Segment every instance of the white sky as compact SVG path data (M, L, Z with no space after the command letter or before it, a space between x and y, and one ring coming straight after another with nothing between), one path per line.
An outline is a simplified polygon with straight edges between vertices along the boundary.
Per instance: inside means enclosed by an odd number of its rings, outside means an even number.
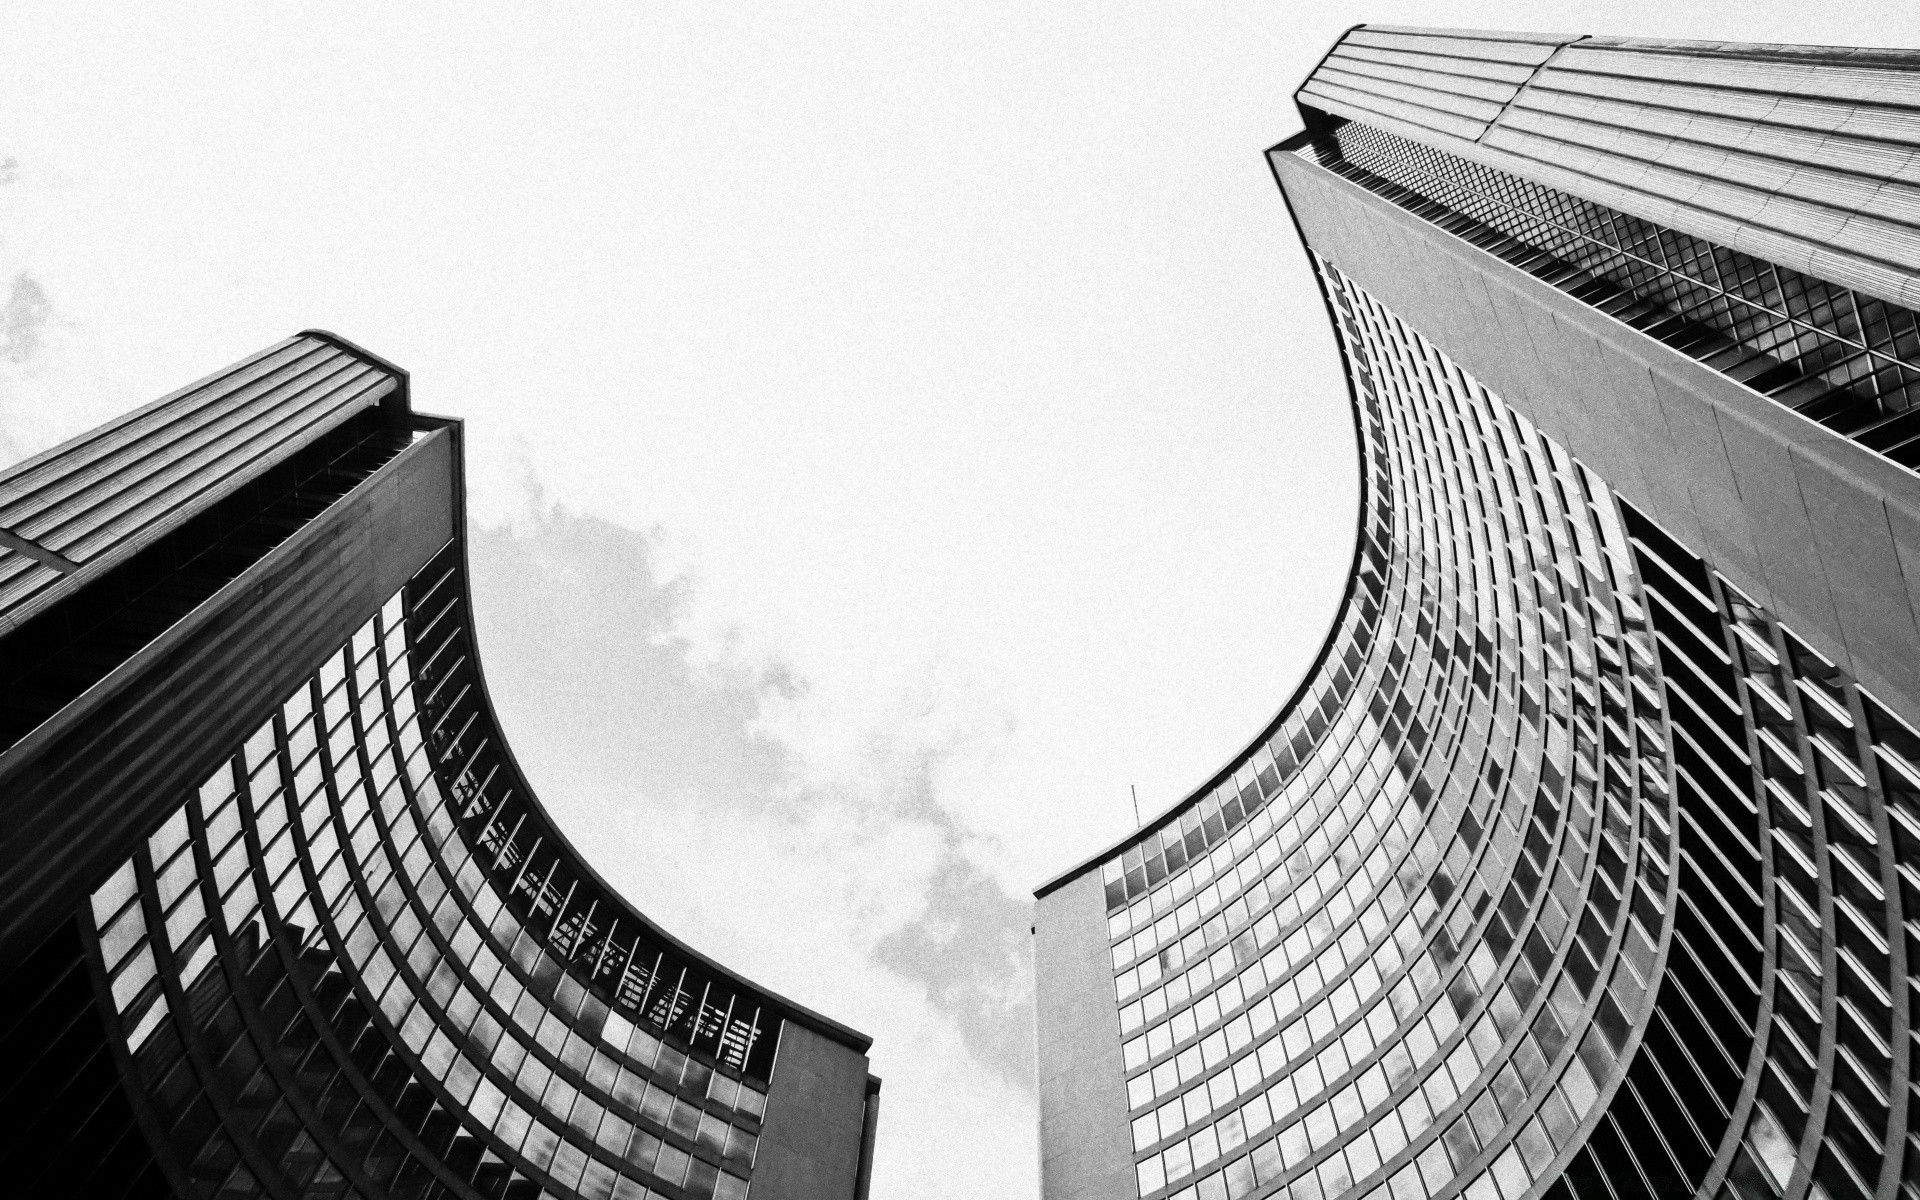
M875 1034L875 1070L886 1078L877 1197L1035 1193L1032 1083L1012 1062L1028 1036L1023 945L992 970L1032 886L1129 830L1131 782L1149 814L1182 797L1265 724L1319 647L1350 557L1355 498L1350 423L1324 314L1261 153L1296 127L1289 93L1342 28L1357 21L1833 43L1920 44L1920 15L1886 4L1248 5L826 4L725 8L709 4L189 7L10 4L0 97L0 462L46 446L308 325L336 330L412 370L416 407L466 418L473 515L493 532L475 566L491 687L545 802L611 876L665 925L768 984ZM621 664L674 676L653 699L711 715L698 731L609 708ZM642 631L624 657L545 637L543 614ZM722 812L753 871L728 878L690 850ZM688 751L690 741L778 755L737 777ZM663 748L640 775L620 764L637 745ZM627 556L595 582L582 575L600 555ZM968 978L990 995L953 999Z

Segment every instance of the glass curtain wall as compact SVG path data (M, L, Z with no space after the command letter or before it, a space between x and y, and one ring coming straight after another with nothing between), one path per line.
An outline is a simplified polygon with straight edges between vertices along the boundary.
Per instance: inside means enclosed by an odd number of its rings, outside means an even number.
M765 1105L766 1055L754 1054L753 1021L730 1043L726 1024L701 1048L642 1006L623 1006L578 969L578 937L545 922L520 857L475 834L470 742L445 725L459 711L434 689L454 678L442 653L458 626L447 606L417 607L445 586L456 560L452 546L283 703L93 895L82 929L98 973L111 1032L164 1161L200 1195L684 1198L738 1200L747 1195Z
M1351 592L1320 669L1274 728L1229 775L1102 866L1138 1191L1145 1200L1229 1200L1244 1196L1604 1200L1675 1195L1866 1197L1913 1169L1903 1055L1912 1053L1905 890L1920 882L1899 853L1919 831L1913 732L1329 263L1315 258L1358 403L1366 506Z

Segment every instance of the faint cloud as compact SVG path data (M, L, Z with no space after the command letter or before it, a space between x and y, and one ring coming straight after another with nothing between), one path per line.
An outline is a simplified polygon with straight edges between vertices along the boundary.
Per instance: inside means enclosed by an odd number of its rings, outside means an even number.
M17 158L13 156L8 156L0 159L0 186L5 186L13 183L19 178L19 163Z
M852 735L853 755L817 736L831 709L790 664L741 651L744 635L718 651L687 636L698 614L695 582L660 570L665 538L551 505L528 478L529 508L512 523L470 529L475 614L490 691L515 754L556 822L610 883L660 926L763 985L874 1036L873 1069L885 1078L889 1105L876 1171L895 1193L939 1199L1032 1193L1036 1102L1027 1055L1030 1036L1029 906L982 868L994 848L940 806L943 773L999 727L994 720L928 720L938 696L910 695L874 729ZM982 1161L980 1144L1004 1151Z
M973 1057L1004 1084L1030 1093L1030 903L1009 893L977 860L980 839L940 805L937 792L943 764L995 729L928 732L924 696L904 699L896 726L864 737L860 761L823 767L806 753L806 721L788 719L809 705L809 684L779 660L709 659L684 634L696 592L690 579L660 577L656 537L552 505L529 476L527 516L511 525L476 528L470 536L476 612L485 663L508 736L544 800L603 871L668 926L696 921L727 930L785 916L751 909L760 893L819 896L791 938L846 943L876 968L909 982L932 1018L948 1021ZM842 1017L857 980L820 978L817 990L795 997ZM685 887L662 886L667 860L713 853L713 870L684 872ZM728 883L728 871L753 881Z
M58 411L58 403L47 396L39 376L44 366L45 337L52 310L44 287L30 272L15 273L0 305L0 466L13 462L44 441L40 431L50 413ZM7 182L6 168L13 160L0 161L0 182Z
M6 300L0 307L0 355L13 364L25 364L39 352L45 327L51 315L51 305L44 288L29 272L22 271L14 276Z
M877 961L926 985L930 1005L955 1022L970 1050L1022 1089L1032 1088L1030 930L1031 904L1008 895L985 871L962 855L951 850L943 856L927 892L925 914L888 934L876 948Z

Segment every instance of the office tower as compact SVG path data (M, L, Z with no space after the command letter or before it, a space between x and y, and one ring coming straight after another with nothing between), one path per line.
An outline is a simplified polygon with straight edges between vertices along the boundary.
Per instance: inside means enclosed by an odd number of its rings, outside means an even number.
M1920 54L1358 27L1344 35L1296 94L1306 129L1268 154L1323 293L1349 383L1363 485L1351 578L1319 659L1273 721L1228 767L1162 817L1039 889L1036 932L1043 1189L1048 1200L1311 1198L1471 1200L1920 1196L1913 1023L1920 976L1920 601L1920 186Z
M673 939L611 890L538 803L496 724L477 655L466 570L460 422L412 412L406 373L328 334L307 332L0 474L0 1097L0 1189L15 1197L588 1197L594 1200L848 1200L866 1195L878 1102L863 1035L778 997ZM658 850L724 856L715 845Z

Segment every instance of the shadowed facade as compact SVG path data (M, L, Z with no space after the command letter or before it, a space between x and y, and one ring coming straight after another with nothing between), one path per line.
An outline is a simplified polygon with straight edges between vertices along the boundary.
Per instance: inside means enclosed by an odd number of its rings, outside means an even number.
M0 971L8 980L0 1020L0 1091L15 1118L0 1135L0 1166L17 1196L339 1197L850 1198L866 1195L880 1085L867 1071L868 1038L761 989L671 938L614 894L550 821L513 761L487 700L469 616L459 422L411 412L404 372L330 335L307 332L0 475Z

